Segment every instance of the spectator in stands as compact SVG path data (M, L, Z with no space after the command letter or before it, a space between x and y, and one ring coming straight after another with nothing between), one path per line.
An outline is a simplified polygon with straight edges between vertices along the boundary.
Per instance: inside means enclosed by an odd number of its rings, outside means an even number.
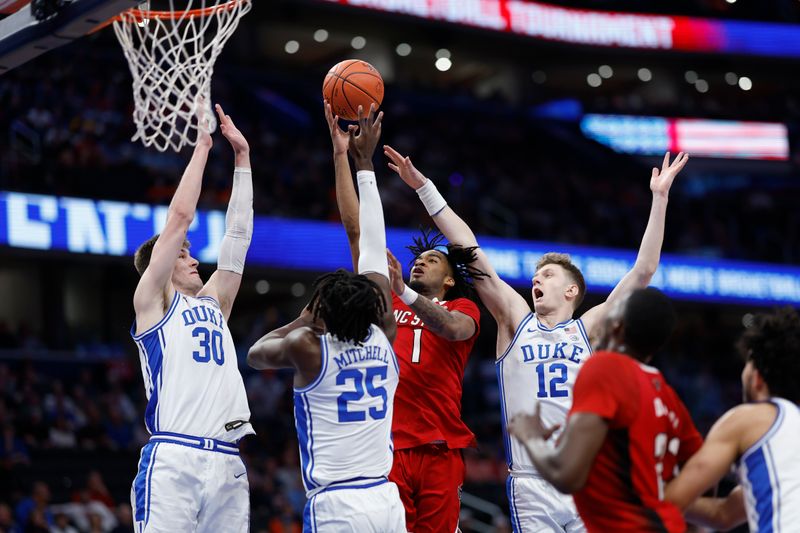
M22 529L16 523L10 506L6 503L0 502L0 533L22 533Z
M15 511L17 522L25 527L25 532L29 531L31 527L48 527L54 524L54 518L52 513L49 509L49 505L51 494L49 487L45 482L38 481L33 484L31 495L21 500L17 505Z

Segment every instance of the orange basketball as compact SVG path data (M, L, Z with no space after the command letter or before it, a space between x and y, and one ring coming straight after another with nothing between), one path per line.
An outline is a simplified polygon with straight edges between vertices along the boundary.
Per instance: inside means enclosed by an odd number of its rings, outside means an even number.
M331 105L334 114L351 121L357 120L357 114L359 105L363 106L364 112L368 112L370 104L375 104L376 108L380 106L384 95L384 85L380 73L371 65L365 61L354 59L349 59L334 65L326 75L322 88L323 96Z

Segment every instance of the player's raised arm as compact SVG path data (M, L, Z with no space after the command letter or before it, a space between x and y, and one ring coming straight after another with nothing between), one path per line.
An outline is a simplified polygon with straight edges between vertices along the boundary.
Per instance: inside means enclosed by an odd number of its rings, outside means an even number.
M386 236L383 212L372 160L381 132L383 113L379 112L376 118L374 105L371 105L367 114L360 105L358 111L358 133L353 129L349 130L349 144L348 149L353 159L356 170L359 195L359 237L358 248L359 252L357 273L364 275L376 283L380 289L386 305L383 320L383 330L390 342L395 341L396 325L392 311L389 272L386 251Z
M672 163L670 163L670 153L666 152L661 169L653 168L650 183L650 187L653 197L648 223L640 245L639 251L634 266L622 279L610 294L605 302L589 310L581 317L590 336L593 329L599 322L603 314L603 308L614 302L621 296L635 289L648 286L659 265L660 257L664 234L665 222L669 191L675 178L685 165L689 157L686 153L680 152Z
M405 157L386 144L383 151L390 161L388 166L400 176L404 182L415 190L439 229L451 243L467 247L475 246L476 261L471 265L488 275L473 281L480 298L502 329L507 330L498 336L498 345L502 344L501 339L504 335L509 335L509 342L519 322L530 313L530 308L524 298L498 276L485 253L479 248L475 235L469 227L448 205L433 183L415 168L409 157Z
M233 148L235 156L235 164L232 189L226 216L226 228L220 247L217 269L206 284L200 294L214 296L218 301L225 317L229 318L232 307L240 286L246 257L253 233L253 189L251 165L249 155L249 144L243 135L234 124L230 116L226 114L218 103L215 108L219 116L220 129Z
M351 254L353 269L357 269L359 254L358 243L360 234L359 221L359 202L355 188L348 158L349 131L357 127L353 125L348 126L348 131L344 131L338 126L339 120L338 115L334 115L330 104L326 101L324 105L325 115L332 141L335 175L335 185L337 204L342 222L345 229Z
M134 294L134 307L136 314L136 324L138 332L142 332L154 325L163 317L166 310L166 303L170 301L173 295L173 290L170 283L175 263L184 245L188 229L194 217L202 185L202 179L209 152L213 143L206 126L198 129L198 139L191 158L185 170L169 206L165 225L153 248L148 266L142 274Z
M303 356L306 352L318 353L319 341L317 334L321 334L323 330L322 324L314 319L313 314L307 306L296 320L266 334L249 348L247 359L247 364L252 368L260 370L266 369L297 368L305 361Z
M733 408L715 423L699 451L691 457L681 470L679 475L666 486L665 499L675 504L683 511L687 511L687 517L700 524L720 524L719 520L724 516L736 523L727 525L732 527L745 519L744 505L741 499L742 507L739 511L730 507L736 504L735 497L728 502L718 499L704 499L695 505L695 501L704 493L718 483L743 451L740 437L747 426L752 426L754 421L760 420L758 409L771 409L768 404L747 404Z

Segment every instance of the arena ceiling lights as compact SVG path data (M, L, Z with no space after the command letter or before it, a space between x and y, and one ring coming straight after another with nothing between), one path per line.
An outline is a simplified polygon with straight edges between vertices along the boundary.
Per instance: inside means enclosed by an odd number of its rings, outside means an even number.
M332 3L395 13L547 40L584 45L638 49L794 58L800 56L800 25L761 22L716 20L692 17L639 14L562 8L542 3L519 0L323 0Z

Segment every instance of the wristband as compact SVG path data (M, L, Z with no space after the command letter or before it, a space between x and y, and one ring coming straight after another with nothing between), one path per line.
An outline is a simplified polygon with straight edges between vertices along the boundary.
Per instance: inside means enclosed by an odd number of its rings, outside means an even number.
M427 180L423 186L416 190L416 192L430 216L434 216L446 207L447 203L434 184L431 180Z
M416 301L418 297L418 293L406 285L404 285L404 291L400 294L398 296L406 305L410 306Z

